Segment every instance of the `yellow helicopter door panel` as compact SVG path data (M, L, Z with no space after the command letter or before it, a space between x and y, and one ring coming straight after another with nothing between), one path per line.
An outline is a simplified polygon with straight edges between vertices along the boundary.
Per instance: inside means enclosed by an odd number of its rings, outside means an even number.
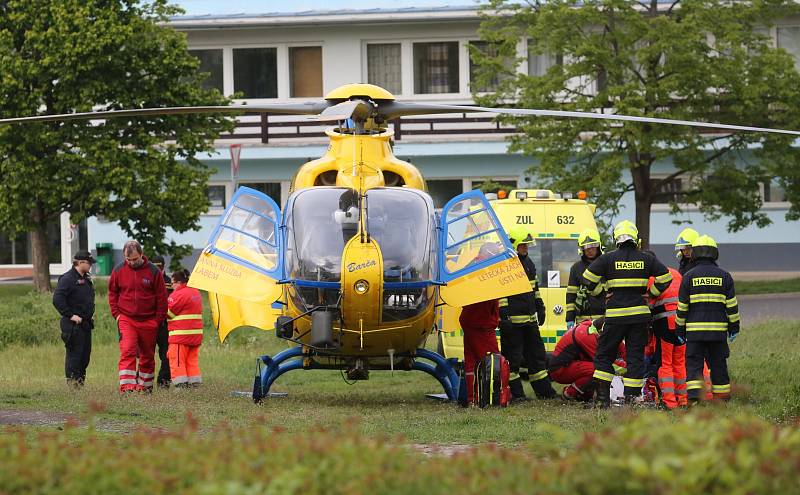
M439 249L439 281L445 284L440 290L440 298L450 306L460 307L482 301L530 291L530 283L500 223L485 197L480 191L474 190L455 197L444 208L442 213Z
M209 302L211 310L213 323L218 332L221 343L234 329L244 326L254 327L265 330L273 330L276 318L281 315L281 310L273 308L270 304L264 301L254 302L212 292L209 292Z
M283 249L280 237L280 213L277 204L265 194L243 186L237 192L212 233L208 245L201 255L191 275L189 285L199 289L256 303L264 303L267 307L281 295L282 289L277 282L282 278L283 264Z

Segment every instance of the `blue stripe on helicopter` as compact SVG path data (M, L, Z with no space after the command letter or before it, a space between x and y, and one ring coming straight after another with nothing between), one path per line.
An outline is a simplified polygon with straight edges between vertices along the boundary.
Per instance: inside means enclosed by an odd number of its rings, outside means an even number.
M335 282L313 281L293 279L291 279L284 281L301 287L317 288L326 289L340 289L341 285L340 282Z
M291 283L301 287L328 289L340 289L341 285L340 282L306 281L308 280L289 279L284 282ZM433 281L417 281L413 282L384 282L384 289L394 290L405 289L413 289L424 288L431 285L435 285Z
M394 290L401 289L411 289L424 288L434 284L434 281L416 281L414 282L384 282L383 286L385 290L386 289Z

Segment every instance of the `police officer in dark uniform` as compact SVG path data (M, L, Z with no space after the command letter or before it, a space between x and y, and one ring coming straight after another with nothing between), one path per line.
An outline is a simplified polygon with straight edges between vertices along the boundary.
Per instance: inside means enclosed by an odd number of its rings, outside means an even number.
M593 375L596 392L596 405L604 408L610 406L610 386L615 374L613 363L616 358L619 344L624 339L626 344L628 369L623 379L626 403L630 403L641 396L645 373L644 350L648 337L648 324L651 319L651 312L645 298L649 277L654 276L654 282L649 291L656 298L671 284L672 276L666 267L654 256L638 249L638 230L632 222L625 220L618 223L614 230L614 239L618 249L600 256L582 273L590 291L604 280L606 289L609 295L606 306L604 331L600 337L594 362L595 370Z
M161 364L157 378L157 385L162 388L168 388L171 382L171 374L169 362L167 355L168 347L168 332L167 319L159 324L156 340L157 347ZM171 277L167 276L165 269L165 258L159 254L152 257L151 261L159 270L164 279L168 297L172 293L173 289Z
M717 400L729 401L731 388L727 365L729 351L727 339L732 343L736 338L740 330L740 318L733 280L730 274L717 266L718 250L716 242L708 235L698 236L692 246L696 265L684 275L679 292L679 299L676 320L676 335L686 341L687 394L690 403L696 403L704 386L703 371L704 359L708 360L711 376L713 398Z
M506 297L499 300L501 343L501 352L509 362L510 371L509 384L513 399L524 400L525 394L522 384L522 375L527 373L532 389L537 397L543 399L556 398L556 393L551 384L547 369L545 347L540 334L539 325L545 322L545 308L537 282L535 265L528 255L528 244L534 243L534 239L524 227L518 225L509 232L510 241L517 251L519 259L531 284L531 292Z
M72 261L73 267L59 277L53 297L53 304L61 316L60 324L61 336L66 348L65 369L65 374L68 384L78 387L83 386L85 381L87 368L90 360L95 296L93 284L89 272L95 260L88 251L78 251L74 256Z

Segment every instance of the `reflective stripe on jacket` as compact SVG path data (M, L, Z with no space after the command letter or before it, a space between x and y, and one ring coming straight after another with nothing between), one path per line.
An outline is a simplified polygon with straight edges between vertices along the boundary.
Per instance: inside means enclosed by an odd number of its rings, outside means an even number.
M685 327L688 341L721 341L727 339L727 332L739 332L740 318L733 280L730 274L716 265L711 259L700 258L694 267L685 274L680 286L676 322L677 327Z
M508 315L511 323L518 324L533 322L543 324L545 317L545 307L538 284L535 265L529 256L520 257L520 261L525 271L531 285L531 291L526 293L518 294L499 299L499 305Z
M667 317L668 327L671 331L675 329L675 320L677 312L679 291L682 277L678 270L671 268L667 268L672 276L672 281L667 289L659 296L650 298L649 304L652 309L652 317L654 321ZM648 283L648 290L654 281L652 276Z
M194 288L184 286L173 291L168 300L168 327L170 344L198 345L202 343L203 326L202 313L202 299L199 291Z
M605 286L603 283L597 284L593 291L589 291L584 282L582 275L585 270L589 267L590 261L583 255L580 260L574 263L570 269L568 285L566 295L566 321L572 321L576 322L588 319L595 319L605 315ZM585 295L585 300L583 305L577 306L578 292L583 288Z
M651 320L651 312L643 296L647 293L656 298L671 284L672 276L666 267L656 257L641 251L631 242L625 242L617 250L601 255L584 271L583 276L587 286L591 291L604 280L606 289L611 296L607 298L605 315L607 322L623 324L644 323ZM654 282L648 290L648 279L654 276Z

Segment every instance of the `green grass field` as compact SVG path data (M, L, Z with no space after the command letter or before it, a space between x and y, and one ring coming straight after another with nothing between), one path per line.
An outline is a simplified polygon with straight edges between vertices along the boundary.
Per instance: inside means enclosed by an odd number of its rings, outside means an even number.
M230 392L251 390L257 355L273 354L285 347L269 333L243 328L223 346L208 327L200 359L205 384L201 389L157 391L151 395L118 395L117 390L117 359L116 332L99 286L95 344L85 389L76 391L66 388L63 377L63 346L58 342L57 317L48 295L38 295L16 286L1 286L0 291L0 410L27 410L87 418L91 410L99 431L126 432L142 426L171 429L184 423L189 412L204 430L226 422L235 425L262 424L298 432L320 426L335 431L349 425L365 435L402 435L408 442L431 444L470 444L488 442L530 445L574 445L582 433L612 426L633 414L668 414L655 411L631 412L627 410L596 411L558 402L533 401L506 409L483 410L467 409L425 398L425 394L442 392L436 380L420 372L373 372L369 381L346 384L338 371L295 371L282 376L273 387L273 391L289 393L287 397L271 398L256 406L248 398L233 397ZM800 418L800 352L800 324L793 322L770 322L746 329L731 349L730 365L735 399L726 407L708 407L718 415L728 417L747 412L773 423L790 424ZM681 413L669 417L681 422Z
M800 292L800 278L791 278L793 279L777 280L753 281L737 281L735 284L737 295L758 294L786 293L791 292Z

